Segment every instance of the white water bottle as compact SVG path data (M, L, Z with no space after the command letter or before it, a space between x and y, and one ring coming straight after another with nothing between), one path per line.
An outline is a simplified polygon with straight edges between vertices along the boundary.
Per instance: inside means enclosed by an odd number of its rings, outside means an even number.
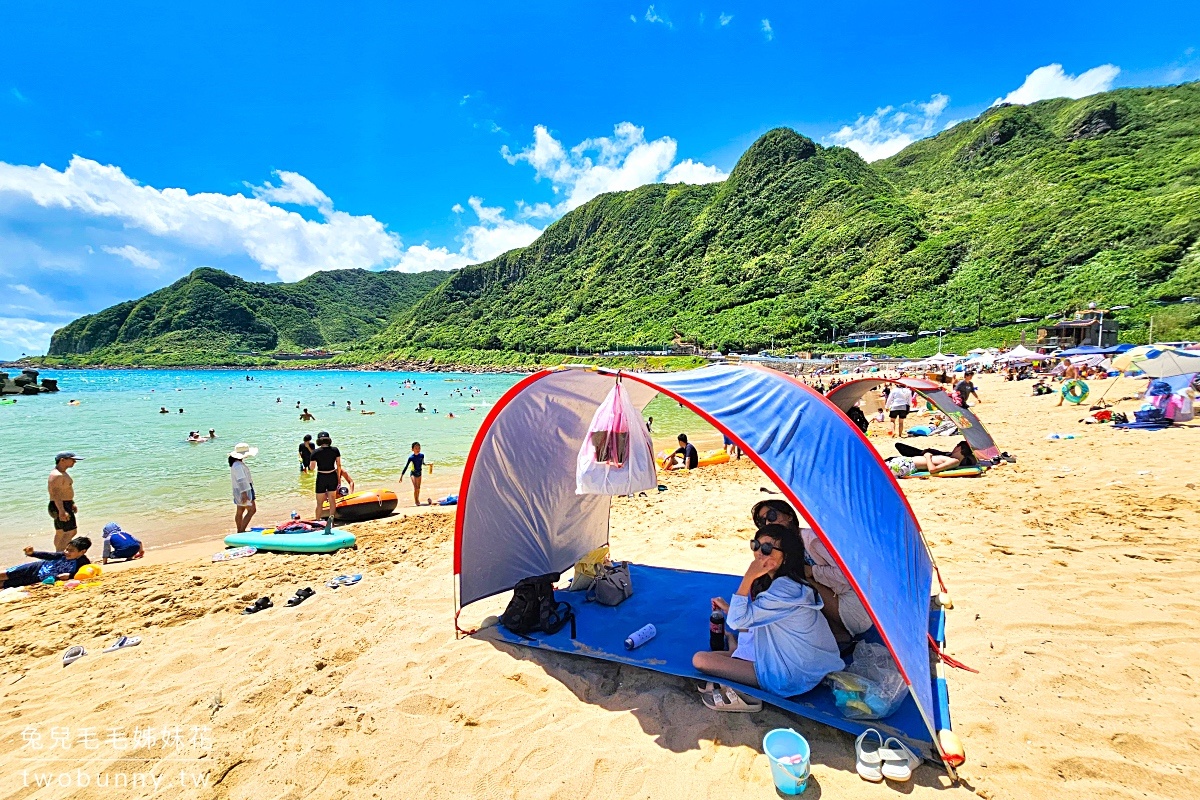
M656 629L652 624L648 624L633 633L624 640L624 645L627 650L632 650L644 644L654 638L656 634Z

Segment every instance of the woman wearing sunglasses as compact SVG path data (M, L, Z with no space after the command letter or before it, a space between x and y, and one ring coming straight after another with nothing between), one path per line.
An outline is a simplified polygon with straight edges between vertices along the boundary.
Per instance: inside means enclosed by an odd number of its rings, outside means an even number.
M789 504L781 500L765 500L756 504L751 513L757 528L775 524L796 530L800 533L809 564L804 567L804 575L813 582L823 601L822 610L839 645L844 646L872 627L872 621L860 599L828 551L810 528L800 526L799 516Z
M693 665L697 670L716 677L765 689L784 697L801 694L814 688L828 673L844 668L836 642L821 611L821 600L804 576L804 548L797 530L779 525L767 525L758 531L750 546L754 557L733 597L728 602L723 598L712 598L712 608L725 612L729 629L739 631L735 651L701 651L693 656ZM733 710L718 701L717 708ZM719 685L715 691L729 691Z

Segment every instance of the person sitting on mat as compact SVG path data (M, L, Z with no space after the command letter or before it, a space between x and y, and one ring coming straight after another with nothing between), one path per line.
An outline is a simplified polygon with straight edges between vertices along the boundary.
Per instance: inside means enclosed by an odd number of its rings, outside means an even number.
M0 589L32 585L53 579L66 581L72 579L82 566L91 563L86 554L91 545L91 540L85 536L77 536L69 541L61 552L46 552L36 551L31 547L26 547L24 551L25 555L39 560L8 568L0 577Z
M804 546L796 530L775 524L761 527L750 544L754 557L733 597L728 601L720 597L712 598L712 608L726 613L729 629L738 631L736 649L732 651L702 651L694 654L692 664L699 672L754 687L760 687L780 696L788 697L804 693L814 688L827 674L845 668L835 639L821 610L823 602L804 574ZM724 687L714 688L713 708L725 708L738 704L726 693L719 702L714 695Z
M752 518L758 530L774 523L797 531L802 539L807 563L804 568L804 576L812 581L823 603L822 611L840 648L844 647L873 626L871 619L857 594L824 545L810 527L801 525L800 518L791 505L781 500L769 499L758 502L752 509Z

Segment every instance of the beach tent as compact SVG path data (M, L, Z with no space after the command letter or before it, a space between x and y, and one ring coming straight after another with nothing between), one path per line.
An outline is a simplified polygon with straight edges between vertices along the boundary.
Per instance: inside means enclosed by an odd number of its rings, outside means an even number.
M954 423L980 460L998 459L1000 451L982 423L972 412L957 405L943 389L942 385L923 379L903 378L897 379L870 378L850 381L827 392L828 399L844 413L870 392L876 391L884 384L900 385L916 392L930 402Z
M1020 345L998 357L997 361L1029 361L1046 360L1050 357L1024 347Z
M823 685L799 697L779 697L757 687L737 686L740 691L801 715L856 734L871 726L898 737L928 757L942 756L939 732L949 730L948 697L943 677L931 675L930 642L944 642L944 609L931 601L934 567L917 522L894 477L862 433L823 396L787 375L758 366L720 364L680 373L624 373L587 366L540 371L515 384L488 413L469 452L459 492L455 532L456 626L464 606L508 590L525 577L567 571L582 555L609 541L610 497L576 494L576 457L596 408L619 379L640 410L659 392L689 408L727 436L773 481L837 561L875 623L871 633L889 649L910 691L899 710L884 720L867 723L846 719L837 711L831 691ZM556 634L515 635L501 626L486 627L474 636L622 663L695 679L706 679L690 664L693 652L708 649L709 598L733 594L741 575L689 571L635 563L631 570L635 594L615 608L576 601L576 637L566 628ZM655 639L631 652L623 648L624 638L649 622L657 628ZM663 562L672 554L664 541Z
M1138 370L1151 377L1161 378L1200 372L1200 354L1179 350L1154 346L1141 346L1130 349L1113 359L1112 365L1114 369L1124 372Z

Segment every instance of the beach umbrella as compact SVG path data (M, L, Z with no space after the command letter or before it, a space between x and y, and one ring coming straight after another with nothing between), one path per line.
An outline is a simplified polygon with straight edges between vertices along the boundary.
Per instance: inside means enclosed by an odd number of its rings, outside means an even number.
M1112 362L1113 369L1124 371L1139 370L1152 378L1160 378L1200 372L1200 354L1167 348L1162 348L1148 345L1133 348L1117 356Z

